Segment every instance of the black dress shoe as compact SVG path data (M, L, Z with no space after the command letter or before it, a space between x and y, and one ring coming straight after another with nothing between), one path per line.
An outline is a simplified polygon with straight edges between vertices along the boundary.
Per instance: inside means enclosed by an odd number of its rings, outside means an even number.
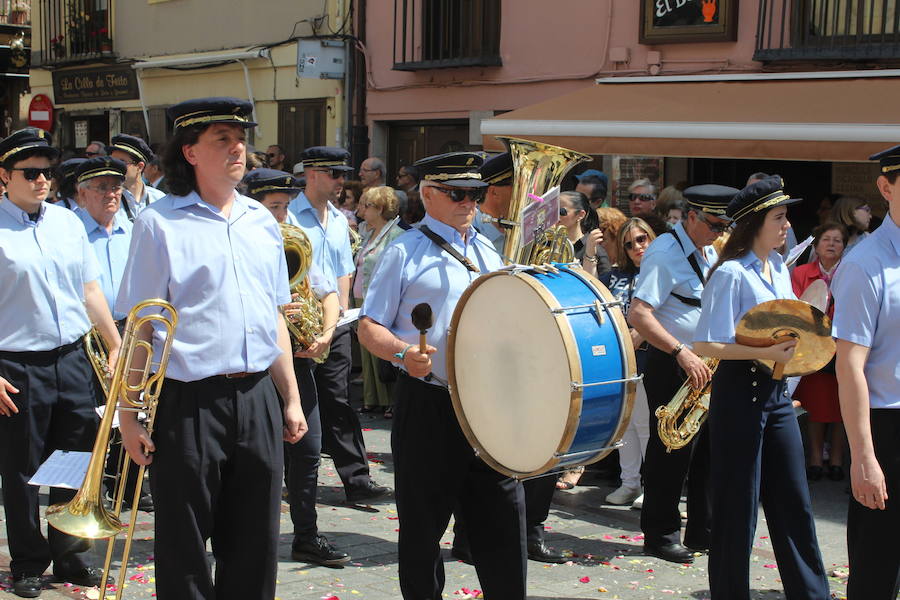
M370 479L365 485L353 488L346 492L347 501L352 504L356 504L364 501L376 499L384 496L390 492L390 488L378 485Z
M346 553L338 550L331 545L324 536L317 534L314 538L295 539L292 545L292 549L291 556L293 560L300 562L304 562L326 566L336 566L350 561L350 556Z
M42 586L42 580L41 576L22 575L14 576L13 590L16 595L26 598L36 598L41 594Z
M100 585L103 573L102 569L93 567L86 567L71 573L60 573L54 572L54 578L59 581L66 582L85 587L96 587Z
M660 545L649 544L645 542L644 547L644 555L653 556L671 562L682 564L690 564L694 562L694 557L692 553L681 544L675 543Z
M152 497L150 493L144 493L140 498L138 502L138 510L149 513L154 512L154 503Z
M567 562L570 558L552 548L546 545L544 541L536 543L528 544L527 550L529 559L539 562L561 564Z
M470 550L462 547L453 546L451 549L451 556L465 563L470 565L474 565L474 564Z
M808 481L818 481L822 478L823 474L823 467L818 465L812 465L807 468L807 477Z
M828 470L828 478L832 481L842 481L844 478L844 471L842 465L831 465Z

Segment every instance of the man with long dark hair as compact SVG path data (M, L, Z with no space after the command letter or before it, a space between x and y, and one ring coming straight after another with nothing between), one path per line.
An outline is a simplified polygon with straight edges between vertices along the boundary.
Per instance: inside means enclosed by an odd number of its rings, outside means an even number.
M253 127L250 102L229 98L206 98L184 102L168 109L176 130L163 158L171 193L143 210L134 224L132 247L116 306L121 311L147 298L162 298L175 306L179 319L157 410L153 441L131 413L121 413L121 433L130 456L137 464L152 464L150 483L156 506L155 550L158 597L163 600L175 598L274 598L283 468L282 439L295 444L307 430L293 369L289 336L279 307L291 301L281 233L275 218L260 203L236 193L235 186L243 178L246 155L246 128ZM213 580L205 546L211 538L216 567ZM163 341L160 330L152 332L153 346L158 353Z

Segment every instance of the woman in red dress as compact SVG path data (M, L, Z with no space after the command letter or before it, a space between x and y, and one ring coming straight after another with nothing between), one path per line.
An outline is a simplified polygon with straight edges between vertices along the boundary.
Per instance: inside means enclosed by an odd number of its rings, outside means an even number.
M823 451L827 424L832 423L829 459L828 478L835 481L843 479L844 432L840 411L837 382L833 361L818 372L803 377L794 394L808 414L809 463L807 474L809 481L820 480L824 472ZM848 229L839 223L829 222L818 226L814 231L814 261L795 268L791 276L794 292L799 299L815 280L823 280L828 287L838 266L848 240ZM834 308L829 291L827 314L833 316Z

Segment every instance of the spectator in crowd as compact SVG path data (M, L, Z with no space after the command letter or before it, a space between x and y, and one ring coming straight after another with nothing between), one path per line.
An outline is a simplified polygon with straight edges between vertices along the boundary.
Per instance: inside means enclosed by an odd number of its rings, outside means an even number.
M337 208L347 217L350 227L355 230L358 230L358 223L364 220L360 210L359 200L363 192L363 185L358 181L346 181L337 202Z
M596 276L610 270L610 264L609 259L601 243L603 239L603 233L599 228L599 218L596 211L592 210L588 203L588 199L582 192L564 192L560 194L559 224L566 227L569 241L573 244L575 257L589 273Z
M286 154L283 147L277 144L268 146L266 153L269 167L276 170L285 171Z
M91 141L85 149L84 156L87 158L92 158L98 156L105 156L107 155L105 143L98 141Z
M575 176L578 181L575 190L584 194L587 198L592 208L596 209L608 205L606 201L608 190L608 177L601 171L594 169L589 169Z
M642 216L653 213L657 204L657 198L655 188L648 178L634 180L628 188L629 198L629 208L632 216L642 217Z
M369 157L362 162L358 174L364 188L367 188L386 185L386 168L384 163L380 158L374 157Z
M425 215L425 208L421 199L421 195L419 191L411 191L406 194L408 200L406 210L401 216L401 222L407 226L417 223L423 219Z
M599 228L603 235L601 243L609 258L611 266L614 266L618 264L619 257L616 242L617 233L622 225L626 222L628 217L618 209L609 207L601 207L596 210L599 221Z
M417 191L420 177L416 168L412 166L401 166L398 172L396 183L396 188L408 193L411 191Z
M660 192L657 204L657 212L669 225L673 226L682 221L686 215L687 210L684 196L678 188L674 186L667 186Z
M857 197L845 196L839 199L833 210L834 220L846 227L849 235L845 250L845 253L850 251L854 246L867 236L870 223L872 218L871 209L867 201Z
M146 184L159 190L167 193L168 191L165 181L165 175L161 160L158 155L154 155L146 165L144 171L144 179Z

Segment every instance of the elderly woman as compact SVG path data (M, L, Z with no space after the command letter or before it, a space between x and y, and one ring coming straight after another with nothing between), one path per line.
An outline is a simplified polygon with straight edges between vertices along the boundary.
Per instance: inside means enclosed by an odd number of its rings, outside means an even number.
M806 477L811 481L820 480L824 472L823 453L826 425L832 424L830 445L828 477L836 482L844 478L843 464L844 438L834 361L819 371L803 377L794 395L808 412L809 464ZM800 297L814 281L821 280L830 288L831 281L839 264L848 240L848 231L843 225L832 222L818 226L814 231L815 261L796 267L791 276L795 296ZM833 317L834 307L829 298L828 315Z
M356 256L356 270L353 287L353 295L356 306L361 306L374 271L383 250L398 236L405 231L399 225L399 202L393 189L387 186L372 187L364 192L359 201L359 210L366 225L366 238L361 249ZM383 381L379 375L379 359L360 346L363 377L363 412L372 412L383 409L385 417L391 418L391 391L389 383Z
M860 241L866 237L872 216L870 207L867 201L854 197L846 196L841 198L833 209L834 220L846 227L849 235L844 251L848 252Z
M639 381L631 418L622 439L625 444L619 450L619 459L621 470L621 486L606 497L607 503L617 505L634 504L635 509L642 506L641 467L650 433L649 428L649 407L643 381ZM623 224L616 237L620 260L618 265L600 279L617 299L623 303L622 310L626 315L633 294L643 255L656 236L650 225L640 218L631 218ZM646 355L646 345L638 333L632 328L630 332L636 352L638 374L642 374Z

